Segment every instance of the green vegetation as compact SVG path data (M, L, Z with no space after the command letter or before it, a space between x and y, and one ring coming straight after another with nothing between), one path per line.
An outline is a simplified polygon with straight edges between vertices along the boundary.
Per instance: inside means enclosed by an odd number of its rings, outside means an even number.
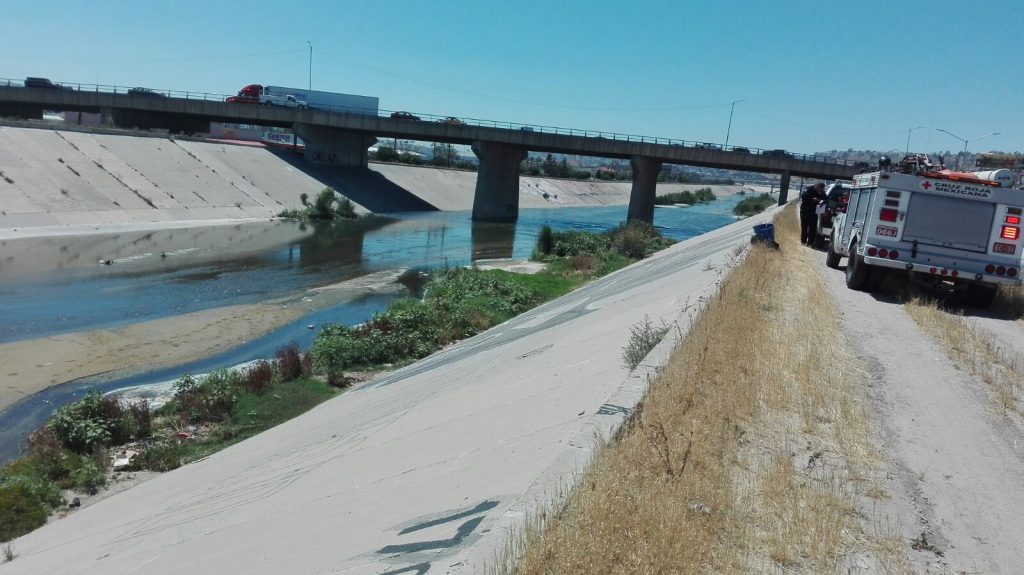
M691 192L688 190L657 196L655 200L655 205L667 205L682 204L695 205L708 203L717 199L717 198L710 188L706 187Z
M307 193L300 194L300 200L306 209L300 210L285 210L279 213L279 217L294 219L318 221L329 221L339 219L353 219L357 217L354 204L349 199L339 195L333 188L329 187L323 189L311 204Z
M755 215L774 205L777 202L767 192L757 196L745 198L736 204L732 212L737 216L746 217Z
M604 233L572 232L553 232L549 227L541 230L533 259L549 262L548 270L534 275L518 275L499 270L449 269L438 272L427 285L424 299L393 302L388 309L359 326L324 325L311 348L314 370L327 375L329 381L337 380L345 370L405 362L423 357L450 343L479 333L544 302L564 294L595 277L608 273L672 244L650 225L634 222Z
M144 401L126 402L91 393L79 401L56 410L44 427L32 434L25 454L0 469L0 542L8 541L43 525L50 511L64 505L63 489L72 489L81 493L93 494L106 484L112 450L128 445L140 451L131 461L130 470L168 471L261 432L304 412L336 394L339 390L310 376L311 363L308 354L301 354L294 345L278 350L275 362L261 361L242 371L219 370L200 378L185 376L176 382L174 399L153 413Z

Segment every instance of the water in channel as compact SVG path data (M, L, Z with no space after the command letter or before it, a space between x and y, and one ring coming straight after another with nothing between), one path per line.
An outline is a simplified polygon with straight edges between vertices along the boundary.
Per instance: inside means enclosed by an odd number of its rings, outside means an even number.
M0 343L84 330L97 330L224 306L259 302L296 295L308 289L387 270L422 269L468 264L481 259L530 257L540 228L546 224L557 230L601 231L618 225L625 218L626 206L580 208L523 209L516 224L473 223L468 212L443 212L390 214L331 225L307 225L286 221L179 229L0 241ZM306 327L330 322L357 323L386 308L395 295L368 295L335 307L320 310L236 348L187 364L141 373L122 373L97 376L55 386L22 400L0 413L0 463L16 455L27 434L41 425L53 410L94 389L105 391L175 379L185 373L198 373L270 356L278 347L293 342L307 348L316 332ZM676 240L692 237L733 222L732 208L742 197L733 195L702 206L656 209L655 226L666 236Z

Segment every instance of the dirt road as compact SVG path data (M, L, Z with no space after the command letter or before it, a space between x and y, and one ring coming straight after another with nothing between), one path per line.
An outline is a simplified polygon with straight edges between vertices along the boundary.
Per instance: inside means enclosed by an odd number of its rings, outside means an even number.
M873 522L881 529L898 529L911 544L914 567L919 573L958 573L1015 574L1024 572L1024 438L1017 414L1000 409L988 388L947 353L946 344L926 335L901 304L879 296L846 289L842 272L824 268L824 253L818 261L840 308L844 328L869 372L864 387L880 450L888 458L885 488L888 496L874 512ZM1024 339L1024 323L968 309L967 313L981 316L970 320L986 332L1007 341L1006 350L1024 362L1021 343Z

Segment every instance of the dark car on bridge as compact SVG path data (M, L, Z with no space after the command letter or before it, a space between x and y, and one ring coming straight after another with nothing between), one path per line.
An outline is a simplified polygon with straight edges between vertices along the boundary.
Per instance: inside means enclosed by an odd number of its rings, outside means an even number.
M65 87L53 82L47 78L37 77L27 77L24 82L24 86L27 88L61 89Z
M751 153L749 149L745 147L734 147L730 150L736 153L749 154Z
M390 115L391 119L403 120L416 121L420 121L421 118L410 113L405 111L398 111L394 112Z
M760 153L763 155L773 157L783 157L792 158L794 155L782 149L774 149L772 150L766 150Z
M447 117L442 119L437 122L449 125L460 126L465 124L463 121L456 117Z
M165 98L167 96L164 94L156 91L149 88L139 87L135 87L127 90L127 94L132 96L153 97Z

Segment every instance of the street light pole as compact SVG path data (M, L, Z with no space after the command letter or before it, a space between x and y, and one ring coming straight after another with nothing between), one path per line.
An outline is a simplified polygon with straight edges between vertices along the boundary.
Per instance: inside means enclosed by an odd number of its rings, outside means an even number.
M917 126L919 127L910 128L908 131L908 135L906 147L905 155L909 155L909 143L910 145L911 134L914 130L919 129L925 128L927 126Z
M312 68L313 48L310 41L307 40L307 44L309 45L309 90L311 90L311 78Z
M996 132L970 139L964 139L946 130L937 128L936 130L947 134L963 142L964 144L964 149L962 154L963 160L963 166L960 165L960 161L958 159L958 171L966 170L966 156L968 145L971 142L992 136L1001 135L1001 133Z
M747 101L745 100L735 100L737 101L732 101L731 106L728 126L727 130L727 134L724 147L727 149L731 131L731 126L735 104L737 103Z

